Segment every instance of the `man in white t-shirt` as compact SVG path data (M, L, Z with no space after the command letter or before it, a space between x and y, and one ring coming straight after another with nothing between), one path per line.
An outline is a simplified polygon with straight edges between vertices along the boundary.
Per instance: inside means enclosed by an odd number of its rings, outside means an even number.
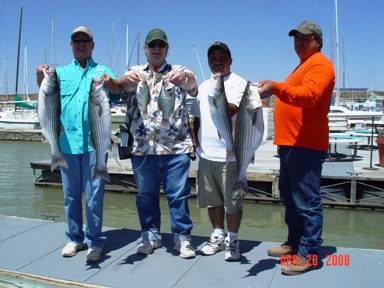
M241 199L237 200L232 200L231 194L233 184L236 178L236 164L235 159L231 159L227 164L227 153L225 140L219 136L217 128L212 120L208 95L212 89L211 78L202 83L198 89L199 93L191 107L190 113L195 117L193 126L196 151L199 157L199 162L196 182L197 192L197 204L199 208L204 208L208 207L208 213L214 230L208 242L200 251L202 255L212 255L217 252L225 250L225 261L237 261L241 256L239 248L239 242L237 238L242 216L242 212L243 204ZM234 125L236 115L247 81L229 70L232 63L231 53L227 45L221 42L215 42L208 48L208 64L213 75L220 73L223 78L225 90L233 125ZM226 217L228 233L225 235L224 222Z

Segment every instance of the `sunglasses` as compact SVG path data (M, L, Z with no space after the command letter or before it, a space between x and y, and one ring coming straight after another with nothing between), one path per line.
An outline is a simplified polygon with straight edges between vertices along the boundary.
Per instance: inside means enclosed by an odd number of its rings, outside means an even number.
M90 43L92 40L92 38L72 38L72 42L75 43L79 43L83 42L84 43Z
M160 48L162 48L166 47L167 44L165 42L161 41L157 42L151 42L146 45L150 48L155 48L156 46Z

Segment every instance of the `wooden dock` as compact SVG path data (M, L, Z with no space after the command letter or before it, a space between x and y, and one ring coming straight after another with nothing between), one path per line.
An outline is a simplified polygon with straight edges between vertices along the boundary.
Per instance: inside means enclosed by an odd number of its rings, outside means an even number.
M368 208L384 208L384 168L378 166L378 153L376 149L371 151L365 146L357 149L356 155L354 155L356 147L349 147L348 143L339 143L337 156L333 155L332 162L328 158L323 167L321 191L324 205L331 206L342 206ZM276 147L271 140L265 140L255 154L255 163L248 166L247 177L249 189L247 200L258 202L280 202L278 187L279 175L279 160ZM108 168L111 180L106 186L106 190L125 193L137 193L130 160L118 160L115 148L109 153ZM30 163L34 172L36 185L51 186L61 185L61 178L59 170L50 173L50 160L43 160ZM191 162L189 180L192 187L192 194L195 195L195 182L198 159Z
M318 260L318 269L296 276L285 276L281 274L281 269L285 262L267 255L267 250L280 244L259 241L256 234L254 241L240 240L241 259L235 262L224 262L224 251L211 256L198 255L192 259L183 259L174 252L173 236L163 232L163 247L155 250L151 255L136 255L137 240L140 236L140 231L126 229L104 228L103 232L107 239L107 243L103 250L101 262L90 264L85 263L86 250L79 251L75 257L67 258L61 257L61 250L65 244L64 232L66 228L66 223L0 216L0 283L0 287L117 287L121 288L138 287L178 287L182 288L197 287L267 287L271 288L292 287L300 288L305 287L321 288L326 287L357 287L372 288L381 287L384 282L384 254L384 250L357 249L329 246L321 246ZM192 235L192 244L199 249L206 243L207 238Z

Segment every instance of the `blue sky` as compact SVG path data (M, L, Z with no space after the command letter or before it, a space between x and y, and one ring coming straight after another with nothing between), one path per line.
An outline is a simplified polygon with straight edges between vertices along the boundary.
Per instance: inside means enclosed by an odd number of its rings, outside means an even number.
M105 1L93 0L0 0L0 77L1 83L0 94L5 94L5 75L8 75L8 94L13 94L15 90L18 36L21 6L23 11L18 91L21 95L25 92L24 69L26 63L28 75L27 79L29 94L39 91L35 81L35 69L38 65L46 62L52 67L52 17L54 17L54 54L55 64L66 65L72 60L72 53L69 46L71 31L76 27L82 25L89 27L94 33L95 49L92 55L96 62L111 66L119 78L124 73L126 60L125 31L126 23L129 28L128 44L129 55L132 55L130 65L136 64L138 60L137 36L140 32L139 62L143 63L145 59L142 48L147 32L154 28L161 28L167 33L170 46L167 62L184 65L195 72L199 84L210 76L206 52L209 46L215 41L225 42L231 50L233 61L231 70L247 80L257 81L263 79L283 81L291 70L299 63L293 48L293 39L287 35L289 30L296 27L304 20L311 20L322 26L324 45L322 52L336 63L336 40L332 41L332 25L336 31L336 17L334 0L241 0L234 1L200 0L191 1L181 0L146 1L114 0ZM374 90L384 91L384 20L383 22L384 0L338 0L338 14L339 78L337 82L340 88L368 88ZM27 46L27 62L23 55ZM8 57L8 69L5 69L5 62Z

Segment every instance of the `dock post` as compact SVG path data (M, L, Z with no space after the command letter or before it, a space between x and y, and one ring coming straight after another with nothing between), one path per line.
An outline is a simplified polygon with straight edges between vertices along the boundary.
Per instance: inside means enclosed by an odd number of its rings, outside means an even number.
M350 196L350 203L356 203L356 196L357 178L358 174L362 174L361 173L347 172L345 172L351 175L351 179Z
M280 198L278 185L279 183L279 170L271 169L272 171L271 175L275 176L275 177L272 182L272 197L276 198Z

